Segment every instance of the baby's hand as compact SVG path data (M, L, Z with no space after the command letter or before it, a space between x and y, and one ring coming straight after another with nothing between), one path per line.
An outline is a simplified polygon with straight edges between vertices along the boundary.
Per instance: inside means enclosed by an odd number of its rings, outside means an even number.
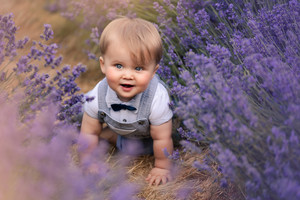
M146 179L147 183L148 181L150 186L151 185L154 183L156 186L159 185L162 181L162 184L168 183L166 182L172 180L172 177L169 170L160 168L154 167L150 172L147 178Z

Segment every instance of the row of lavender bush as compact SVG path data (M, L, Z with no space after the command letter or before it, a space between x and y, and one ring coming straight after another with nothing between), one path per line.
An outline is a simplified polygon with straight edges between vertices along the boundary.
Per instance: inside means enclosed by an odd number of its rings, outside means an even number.
M155 22L160 30L164 41L165 51L159 74L170 87L176 116L180 118L182 123L178 131L185 140L182 144L187 148L200 152L203 145L208 145L212 152L207 158L205 163L195 163L195 167L201 170L207 170L212 162L218 162L223 176L220 181L222 185L226 186L228 180L234 182L240 186L247 199L299 199L300 195L299 171L300 162L297 156L300 151L299 143L300 95L300 3L295 0L275 0L257 1L235 0L222 1L216 0L209 1L181 0L164 0L152 3L155 13L154 18L142 16ZM95 12L92 18L108 20L110 16L116 16L116 10L106 9L106 16ZM103 27L93 23L95 27L91 36L93 42L100 35ZM144 5L146 9L150 1L127 1L134 5ZM126 10L122 14L132 13L127 3ZM141 16L138 11L137 16Z
M72 67L68 65L62 65L62 56L57 55L59 45L49 42L54 34L50 25L45 25L40 41L34 41L27 37L19 40L15 37L18 29L14 22L12 13L6 15L0 15L0 126L0 153L1 157L0 172L1 176L0 183L0 199L14 200L51 199L69 200L96 199L102 198L118 200L121 194L123 199L131 199L137 192L138 186L128 182L124 166L128 160L119 161L119 168L110 169L105 159L107 150L107 144L101 144L91 158L98 164L100 173L94 174L86 173L84 169L90 164L91 159L79 166L76 152L85 147L84 142L80 140L77 127L78 123L73 117L81 113L81 104L90 99L79 92L80 90L75 81L86 68L81 64Z
M299 140L300 130L300 19L300 4L297 0L283 1L189 1L179 0L175 2L166 0L163 4L153 3L159 14L158 19L158 24L163 35L167 52L161 65L160 75L170 85L176 114L182 119L182 126L178 130L187 141L182 144L189 149L194 149L194 144L206 143L213 152L207 157L204 163L195 163L195 167L205 171L212 161L220 164L220 170L224 176L220 181L224 186L229 179L239 185L245 193L246 199L300 199L300 160L297 156L300 152Z
M50 24L45 24L44 31L41 35L41 41L32 41L27 37L18 41L15 36L18 29L13 20L13 14L1 16L1 30L0 34L1 44L0 58L1 70L1 89L9 93L13 93L20 90L25 94L24 98L20 107L21 116L24 120L28 120L34 117L35 113L50 102L56 103L60 107L57 114L61 122L71 122L73 117L81 111L81 105L86 99L83 94L79 94L80 89L74 81L81 73L85 71L85 66L80 63L72 68L68 65L62 66L62 56L57 56L58 46L56 43L50 43L49 40L53 38L53 32ZM25 46L28 50L19 55L18 51L23 50ZM50 71L52 73L45 73ZM31 44L28 44L30 40Z

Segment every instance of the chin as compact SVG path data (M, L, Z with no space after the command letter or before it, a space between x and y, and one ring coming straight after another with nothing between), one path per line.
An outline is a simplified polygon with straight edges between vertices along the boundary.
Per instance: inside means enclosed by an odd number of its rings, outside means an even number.
M118 95L118 96L120 100L125 102L129 101L133 98L135 97L133 96L124 96Z

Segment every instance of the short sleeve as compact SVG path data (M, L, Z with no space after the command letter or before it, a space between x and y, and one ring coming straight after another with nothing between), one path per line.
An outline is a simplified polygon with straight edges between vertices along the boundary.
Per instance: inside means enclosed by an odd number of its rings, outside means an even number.
M171 109L170 108L169 103L170 105L170 100L168 92L166 88L160 83L159 83L154 97L152 103L151 108L151 112L149 118L150 123L153 125L160 125L168 121L172 118L173 114Z
M86 96L90 97L94 97L94 99L93 100L89 102L85 102L83 106L83 108L84 112L85 112L91 117L97 119L98 117L98 86L100 82L92 89L92 90L85 94Z

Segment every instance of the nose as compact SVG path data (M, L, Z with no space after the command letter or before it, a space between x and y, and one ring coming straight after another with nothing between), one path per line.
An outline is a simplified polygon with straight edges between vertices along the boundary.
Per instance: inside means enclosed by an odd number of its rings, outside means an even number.
M132 80L133 78L133 73L131 69L125 69L123 72L122 78L125 79Z

